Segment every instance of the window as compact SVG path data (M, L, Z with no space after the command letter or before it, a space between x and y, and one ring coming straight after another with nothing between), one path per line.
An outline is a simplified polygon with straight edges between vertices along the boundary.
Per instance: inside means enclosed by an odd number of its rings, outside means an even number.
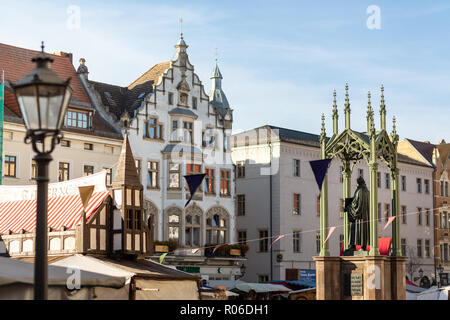
M406 176L402 175L401 178L401 189L402 191L406 191Z
M183 122L184 136L184 142L193 142L193 123L191 122Z
M417 210L417 223L418 225L422 225L422 208L418 207Z
M344 200L342 197L339 202L339 210L340 218L343 218L344 216Z
M358 175L359 177L363 177L364 179L364 170L362 169L358 169Z
M390 188L390 175L389 173L385 173L385 188L388 189Z
M407 224L407 207L405 206L401 206L402 222L403 224Z
M69 180L69 174L70 164L65 162L59 162L59 176L58 181L65 181Z
M425 218L426 226L429 226L430 224L430 209L425 209Z
M202 134L202 144L204 147L215 148L215 143L216 137L214 133L214 129L210 128L206 128L204 132Z
M259 244L259 252L267 252L268 250L268 230L260 230L259 233L259 239L260 237Z
M86 129L89 127L89 117L88 113L79 111L67 111L65 119L66 119L65 123L67 128L68 127Z
M215 170L213 169L206 168L205 171L206 174L205 179L205 193L212 194L216 193L215 192Z
M186 164L186 175L200 174L202 172L201 167L201 165L193 164ZM200 192L202 191L202 187L201 184L197 190L197 192L200 191ZM189 189L186 182L186 190L190 190Z
M381 188L381 173L379 172L377 172L377 187L380 188Z
M141 160L139 159L135 159L135 165L137 170L137 174L140 182L141 180Z
M445 182L445 196L448 197L449 197L449 191L447 190L449 190L448 186L448 182Z
M37 173L37 165L35 161L36 160L32 160L31 171L31 179L36 179Z
M147 187L149 188L158 189L159 187L159 162L157 161L148 161L147 164Z
M407 239L403 238L401 240L401 252L402 256L406 256L406 247L407 245L406 240Z
M448 227L448 213L445 211L441 213L441 215L440 228L445 229Z
M241 244L246 244L247 242L247 231L245 230L242 230L238 231L238 243Z
M180 237L179 238L180 224L180 216L177 214L170 214L168 218L168 230L169 228L168 236L169 240L172 240L177 242L178 243L179 243Z
M236 170L237 176L237 178L245 178L245 162L241 161L239 162L237 162Z
M179 141L178 132L177 133L178 129L178 121L172 121L172 138L171 136L172 141Z
M447 261L445 262L449 261L448 253L449 251L448 244L446 243L444 244L443 245L443 257L442 255L443 261Z
M416 179L417 187L417 193L422 193L422 183L420 178L418 178Z
M316 252L319 253L320 253L321 246L320 237L320 232L316 232Z
M343 183L343 175L344 167L342 166L340 166L339 173L339 182L342 183Z
M430 181L428 179L424 179L425 193L425 194L429 194L430 192Z
M84 150L93 150L93 144L91 143L84 143Z
M179 105L187 106L188 98L188 94L183 92L180 92L179 99Z
M385 203L384 213L385 221L387 221L389 216L390 216L390 205L389 203Z
M444 181L440 181L440 195L443 196L445 195L444 190Z
M197 109L197 98L196 97L192 97L192 105L193 109Z
M146 138L155 139L162 139L162 131L163 133L162 125L158 123L156 118L150 118L149 120L144 123L144 135Z
M178 189L181 187L180 184L180 164L174 163L169 163L169 189Z
M417 257L421 257L423 256L422 243L422 239L417 239Z
M296 159L294 159L293 162L293 175L297 177L300 177L300 160Z
M269 282L269 276L267 275L258 275L258 282L261 283L265 283Z
M230 185L230 171L228 170L220 170L220 195L223 196L228 196L231 194Z
M173 94L174 93L170 92L168 94L168 103L169 105L173 105Z
M425 239L425 257L428 258L431 256L430 253L430 241L429 239Z
M206 218L206 243L212 243L216 244L226 243L226 239L227 227L228 221L223 217L217 214L215 214Z
M112 182L112 168L105 168L105 167L102 169L106 170L106 182L105 182L107 186L111 186Z
M300 215L301 202L301 198L300 194L295 194L294 192L293 197L293 214L296 215Z
M5 165L4 176L7 177L16 177L16 156L6 155L4 156L5 160L4 161Z
M94 166L88 165L84 165L83 172L84 176L86 176L90 175L94 173Z
M237 195L237 205L238 213L237 211L238 216L244 216L245 214L245 208L246 210L245 203L245 194L239 194L241 195Z
M200 244L200 215L198 214L193 213L191 214L187 214L185 218L185 242L186 246L199 246Z
M299 231L294 231L293 234L293 252L296 253L300 253L301 251L301 232Z
M141 211L139 210L135 210L130 209L126 210L126 227L127 229L131 229L140 230L141 228L141 222L142 218Z
M61 140L60 146L61 145L63 147L70 147L71 145L71 144L70 140Z

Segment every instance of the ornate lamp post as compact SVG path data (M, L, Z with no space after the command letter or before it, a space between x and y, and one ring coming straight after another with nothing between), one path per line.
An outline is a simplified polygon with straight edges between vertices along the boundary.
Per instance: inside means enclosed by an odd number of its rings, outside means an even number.
M27 131L24 143L31 143L33 149L36 153L34 159L37 165L37 205L35 251L34 298L38 300L47 300L48 271L47 250L48 239L47 230L48 188L48 170L49 162L53 159L50 155L62 137L60 130L73 89L69 86L70 78L64 81L49 67L54 60L44 53L44 46L42 42L42 51L31 60L37 65L30 73L16 83L12 85L23 116Z

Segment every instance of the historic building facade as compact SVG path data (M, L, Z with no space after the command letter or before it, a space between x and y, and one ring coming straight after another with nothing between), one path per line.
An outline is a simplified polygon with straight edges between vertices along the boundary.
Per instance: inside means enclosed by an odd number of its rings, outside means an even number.
M236 186L237 214L236 227L239 241L258 239L262 240L248 242L249 250L246 275L242 280L264 282L273 280L301 280L301 273L309 274L315 270L315 264L312 257L319 255L320 248L319 227L320 210L319 191L309 161L320 159L319 136L307 133L268 125L241 133L233 135L233 160L236 165ZM431 185L433 168L429 165L415 160L403 154L399 154L400 181L401 241L403 255L410 257L410 264L407 268L408 277L412 280L417 279L420 267L430 279L434 277L433 258L433 226L432 215L433 201ZM333 159L328 172L329 225L337 227L329 240L330 256L340 256L340 245L344 235L344 222L342 184L343 180L341 162ZM391 237L392 224L382 231L392 211L390 171L384 163L379 163L378 180L379 237ZM357 176L361 175L369 182L369 167L364 163L357 163L353 170L351 180L351 193L355 192ZM271 248L271 243L280 235L287 235L279 239Z
M71 77L70 85L74 89L62 129L64 138L52 153L53 160L50 164L49 171L50 182L64 181L96 173L104 169L110 170L108 176L109 183L112 177L111 168L117 163L120 152L122 141L121 133L108 124L95 110L72 65L71 54L61 52L56 54L49 54L54 61L50 67L64 80ZM11 86L11 82L17 82L34 68L35 64L31 62L31 58L38 54L38 51L0 44L0 70L4 70L5 80L5 90L3 136L3 158L2 183L8 185L19 185L34 184L36 166L33 160L34 154L30 145L24 143L26 131L20 110Z
M434 203L434 219L433 217L435 239L434 252L435 268L441 265L443 269L443 284L448 284L448 278L450 271L450 212L449 205L450 199L449 194L450 160L450 144L446 143L444 139L437 144L432 144L429 142L421 142L409 139L405 139L399 143L399 150L418 161L431 165L434 169L433 176L433 182L432 186ZM438 270L436 270L436 277L439 277Z
M90 80L87 67L83 58L78 69L79 76L98 112L116 128L127 134L136 161L139 177L144 187L144 202L146 218L154 233L154 239L160 241L174 240L178 247L173 255L166 256L165 261L181 268L192 270L212 279L233 279L239 272L241 258L223 259L216 257L206 257L204 248L235 241L235 223L234 176L229 143L233 119L232 112L222 88L222 76L216 63L211 79L211 91L207 94L188 57L186 44L182 35L175 46L176 52L174 59L155 65L127 87L123 87ZM204 182L188 206L184 207L190 195L183 175L206 173Z

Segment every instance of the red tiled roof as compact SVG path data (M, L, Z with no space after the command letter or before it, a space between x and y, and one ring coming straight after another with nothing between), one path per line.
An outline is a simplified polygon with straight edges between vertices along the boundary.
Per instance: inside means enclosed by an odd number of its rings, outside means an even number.
M40 52L38 51L22 48L0 43L0 70L5 70L5 80L14 83L21 79L35 67L35 63L30 60ZM86 103L90 105L90 101L78 77L75 69L69 57L47 54L55 60L51 65L51 69L56 72L61 79L65 80L70 77L71 79L70 84L74 90L72 97L79 101ZM19 112L18 114L21 116L18 106L14 106L15 102L15 95L5 95L5 104L9 106L14 112Z

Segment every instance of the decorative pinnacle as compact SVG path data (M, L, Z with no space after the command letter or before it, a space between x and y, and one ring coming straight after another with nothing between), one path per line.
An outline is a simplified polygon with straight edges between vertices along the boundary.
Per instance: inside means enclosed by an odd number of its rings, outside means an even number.
M321 137L325 137L326 134L325 129L325 116L323 112L321 118L322 122L321 133Z
M381 89L381 99L380 110L380 114L385 113L386 111L385 107L384 92L384 87L382 84Z
M346 83L345 90L346 91L345 96L345 105L346 107L349 106L349 100L348 87L348 83Z
M393 116L393 133L392 131L393 135L396 135L396 118L397 117Z
M333 95L333 116L337 116L338 111L337 110L336 92L336 90L334 90Z

